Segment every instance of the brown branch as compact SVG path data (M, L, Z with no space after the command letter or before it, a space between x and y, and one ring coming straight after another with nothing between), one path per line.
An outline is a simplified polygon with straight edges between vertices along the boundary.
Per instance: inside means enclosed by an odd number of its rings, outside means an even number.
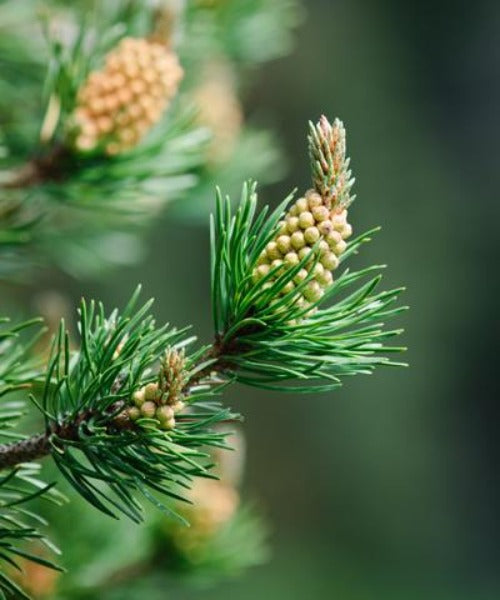
M80 428L87 420L100 415L94 409L81 412L73 421L54 425L45 433L36 434L26 439L7 444L0 444L0 470L13 467L24 462L28 462L40 459L51 454L53 445L57 440L78 441L80 437ZM209 381L214 372L223 374L233 371L235 367L231 364L230 355L242 352L242 347L236 338L224 344L221 336L217 335L213 344L199 362L215 359L213 363L198 371L187 383L183 391L187 396L191 389L205 380ZM114 403L106 409L106 414L102 414L103 419L107 416L111 417L108 427L109 432L114 432L133 429L135 425L128 417L126 411L122 410L127 406L123 400ZM117 394L123 382L118 377L113 386L113 392Z
M39 185L45 182L52 181L62 181L74 167L74 158L69 149L62 145L56 145L43 155L32 159L13 173L11 178L4 182L1 187L5 189L21 189Z
M26 439L9 444L0 444L0 469L13 467L21 463L34 461L42 458L50 454L51 449L48 434L38 434Z
M80 427L91 418L97 415L96 411L84 411L71 421L55 425L46 432L37 434L25 439L6 444L0 444L0 470L13 467L22 463L38 460L51 454L54 445L57 445L57 440L76 442L80 439ZM121 409L125 406L125 402L118 402L108 407L107 412L111 418L107 428L110 433L120 431L133 429L135 425ZM108 416L104 413L103 417Z
M213 359L215 361L197 372L194 376L190 378L184 390L184 394L188 395L191 389L205 380L208 382L213 373L226 374L232 372L235 368L230 359L231 354L237 354L243 349L237 340L232 340L228 343L224 344L222 340L222 335L217 334L214 342L201 359L200 363Z

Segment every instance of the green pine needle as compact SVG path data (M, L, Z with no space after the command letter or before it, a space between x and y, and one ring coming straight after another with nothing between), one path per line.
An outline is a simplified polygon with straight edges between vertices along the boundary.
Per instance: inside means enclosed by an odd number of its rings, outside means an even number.
M213 429L217 423L234 419L235 415L211 399L217 390L196 388L189 399L190 409L176 416L176 427L170 431L159 429L157 420L142 418L129 427L119 427L117 417L131 402L132 393L152 380L167 347L180 348L190 341L185 330L178 331L165 326L157 327L149 311L152 301L142 306L137 305L138 295L137 291L123 312L114 311L107 317L102 304L81 302L79 322L80 348L71 352L63 323L55 339L40 404L50 436L53 457L62 474L81 495L98 509L112 517L121 512L136 522L142 520L141 496L170 512L156 496L178 498L178 486L188 487L195 476L209 476L210 463L203 447L224 446L224 436ZM188 358L187 369L193 367L192 378L196 373L196 360Z
M236 379L243 383L266 389L300 392L329 391L340 386L344 377L359 374L369 374L378 366L399 366L405 363L393 361L387 355L405 349L399 346L386 345L386 341L399 334L401 330L386 330L383 322L406 309L395 305L402 288L383 293L377 290L381 277L375 272L382 267L373 267L354 272L346 269L332 284L323 298L313 306L319 309L311 316L307 316L311 307L305 309L298 306L295 297L313 277L312 273L290 293L280 296L281 291L308 262L307 256L296 266L286 270L276 278L279 266L255 284L252 277L258 258L268 242L274 238L291 197L286 198L269 217L267 206L257 215L256 183L248 182L243 188L240 205L233 215L230 200L217 193L217 211L212 223L212 297L214 322L221 347L221 359L234 367ZM373 230L350 242L344 256L344 260L370 239Z

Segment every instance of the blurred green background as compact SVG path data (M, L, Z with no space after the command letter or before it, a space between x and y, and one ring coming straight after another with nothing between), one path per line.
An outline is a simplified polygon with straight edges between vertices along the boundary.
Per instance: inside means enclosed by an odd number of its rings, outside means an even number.
M207 590L178 589L171 593L176 600L338 598L342 600L453 599L481 600L500 597L497 463L500 453L495 367L499 329L496 292L499 170L494 163L498 158L499 48L500 2L479 0L474 3L437 1L306 0L307 16L292 54L257 71L246 110L253 120L276 128L289 153L289 174L280 184L261 189L261 199L274 204L295 186L304 191L309 184L305 139L307 120L324 113L344 119L358 196L350 214L356 232L381 224L384 229L356 260L357 264L388 263L385 286L407 285L405 300L412 308L397 324L404 326L410 369L379 372L374 377L354 379L335 394L312 397L283 396L233 387L226 400L245 415L248 446L247 495L259 498L272 525L272 560L238 579ZM122 305L138 281L143 282L146 296L155 296L157 318L181 325L191 322L204 340L210 339L208 228L168 220L168 212L150 236L149 252L143 263L93 282L57 281L55 286L69 288L73 297L96 295L112 305ZM171 597L164 589L152 590L150 599Z

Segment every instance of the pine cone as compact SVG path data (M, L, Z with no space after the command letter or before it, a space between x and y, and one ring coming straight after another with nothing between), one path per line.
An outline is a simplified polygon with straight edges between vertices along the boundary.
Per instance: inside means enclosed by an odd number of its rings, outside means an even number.
M294 281L287 284L281 290L282 295L292 292L295 286L312 276L306 286L296 296L294 300L299 307L306 308L319 300L323 295L325 289L333 283L333 271L338 267L341 254L345 251L347 245L345 241L352 233L352 229L347 220L347 207L353 200L348 196L352 182L345 153L345 131L341 122L336 120L333 127L322 117L309 139L315 189L310 190L291 207L280 225L280 229L275 239L269 243L261 255L253 276L255 282L268 275L271 270L278 267L289 269L294 267L310 253L312 259L295 275ZM319 252L319 261L315 262L313 249L316 245ZM277 269L276 278L281 274L283 270Z
M129 37L122 40L117 47L107 55L105 67L101 70L92 72L79 92L77 109L75 110L74 121L78 131L74 146L81 151L91 151L101 146L108 155L113 155L134 147L159 119L177 90L183 74L176 55L163 44L147 39Z
M134 421L140 418L154 418L158 421L160 429L171 430L176 426L175 415L185 408L183 391L187 381L187 374L185 370L186 361L184 351L170 348L166 353L158 377L158 381L149 383L134 393L132 397L133 405L128 407L126 411L128 418Z

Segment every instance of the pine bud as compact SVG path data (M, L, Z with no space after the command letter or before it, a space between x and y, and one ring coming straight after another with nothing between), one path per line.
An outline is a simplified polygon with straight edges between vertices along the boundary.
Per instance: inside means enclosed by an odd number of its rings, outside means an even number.
M319 240L321 235L319 230L318 227L311 226L306 229L304 233L304 238L307 244L313 245Z
M266 250L262 251L257 261L257 264L258 266L269 263L268 262L268 260Z
M307 257L311 258L311 256L312 250L310 246L305 246L299 250L298 253L298 257L300 261L304 260Z
M132 399L136 407L140 408L141 407L145 400L145 393L144 389L141 389L133 393Z
M160 429L169 430L175 427L175 414L185 409L184 392L189 376L185 368L186 360L183 350L179 351L174 348L169 348L165 353L158 376L157 382L151 382L133 393L132 398L133 405L129 406L124 412L124 416L132 420L142 417L147 418L157 418Z
M163 422L161 426L164 430L173 430L176 424L175 418L172 418L168 420Z
M279 228L278 233L280 236L289 234L288 233L288 229L287 222L284 220L279 223Z
M260 264L254 271L253 275L253 279L255 283L262 279L269 273L270 269L270 268L269 264Z
M322 264L320 263L315 263L312 269L312 273L315 278L318 279L325 271L325 270Z
M352 226L348 223L347 222L341 231L341 235L343 239L345 239L349 238L352 234Z
M141 416L145 417L146 418L152 418L154 417L156 413L157 407L155 403L151 401L147 401L141 406L140 410Z
M300 222L300 217L302 213L308 211L309 206L307 198L300 197L295 203L296 211L297 216L299 216L299 220Z
M294 278L294 283L298 284L302 283L306 279L308 275L308 271L303 268L298 271Z
M126 411L128 418L133 421L137 420L141 415L141 413L140 409L136 406L130 406Z
M329 286L333 283L333 276L331 271L327 269L323 268L323 271L316 274L315 277L316 281L324 288L328 287Z
M336 255L339 256L344 252L347 246L347 243L343 240L339 241L333 249L333 250Z
M272 261L271 266L272 270L274 270L278 275L281 274L282 270L278 268L282 267L283 263L283 261L279 259L276 259Z
M165 430L170 430L174 429L176 423L173 408L167 405L165 405L157 408L155 416L159 423L160 429Z
M318 206L313 209L313 212L314 220L319 223L325 221L329 218L330 214L330 212L326 206Z
M299 229L299 220L297 216L292 216L292 214L290 211L290 215L286 220L288 231L291 235ZM294 208L293 206L292 209Z
M331 271L335 270L338 266L339 262L339 260L334 252L328 252L323 255L320 260L321 264L327 269Z
M150 383L145 386L144 391L144 396L146 401L153 401L156 399L156 395L158 390L158 384L154 383Z
M311 190L308 195L308 206L311 213L313 209L322 205L323 204L323 200L321 196L317 193Z
M284 262L285 266L290 267L296 266L300 261L298 254L295 252L290 252L286 254L284 258Z
M176 55L163 44L153 40L126 37L107 55L104 69L90 73L78 94L78 103L74 115L74 122L78 132L75 142L76 149L82 151L90 151L102 146L108 155L117 154L135 146L141 139L158 121L171 100L176 93L183 74Z
M291 238L287 235L282 235L277 238L276 244L277 242L277 247L278 249L282 255L286 255L291 249Z
M318 224L318 231L319 231L321 235L325 236L325 237L331 234L334 230L332 222L328 219L324 220Z
M172 407L173 409L175 414L176 414L182 411L185 407L185 402L178 400Z
M335 248L337 245L342 239L341 235L338 231L334 230L325 236L325 239L328 244L330 248Z
M299 225L301 229L306 230L311 227L315 225L316 220L312 213L307 211L307 210L299 214Z
M315 302L320 299L323 294L323 291L320 286L318 282L313 280L309 282L305 288L303 293L306 300L310 302Z
M278 246L277 242L273 241L272 241L267 244L266 249L268 259L272 261L273 260L282 258L281 257L281 253L278 247Z
M301 248L305 246L306 242L302 231L296 231L291 237L291 243L292 247L296 250L300 250Z

